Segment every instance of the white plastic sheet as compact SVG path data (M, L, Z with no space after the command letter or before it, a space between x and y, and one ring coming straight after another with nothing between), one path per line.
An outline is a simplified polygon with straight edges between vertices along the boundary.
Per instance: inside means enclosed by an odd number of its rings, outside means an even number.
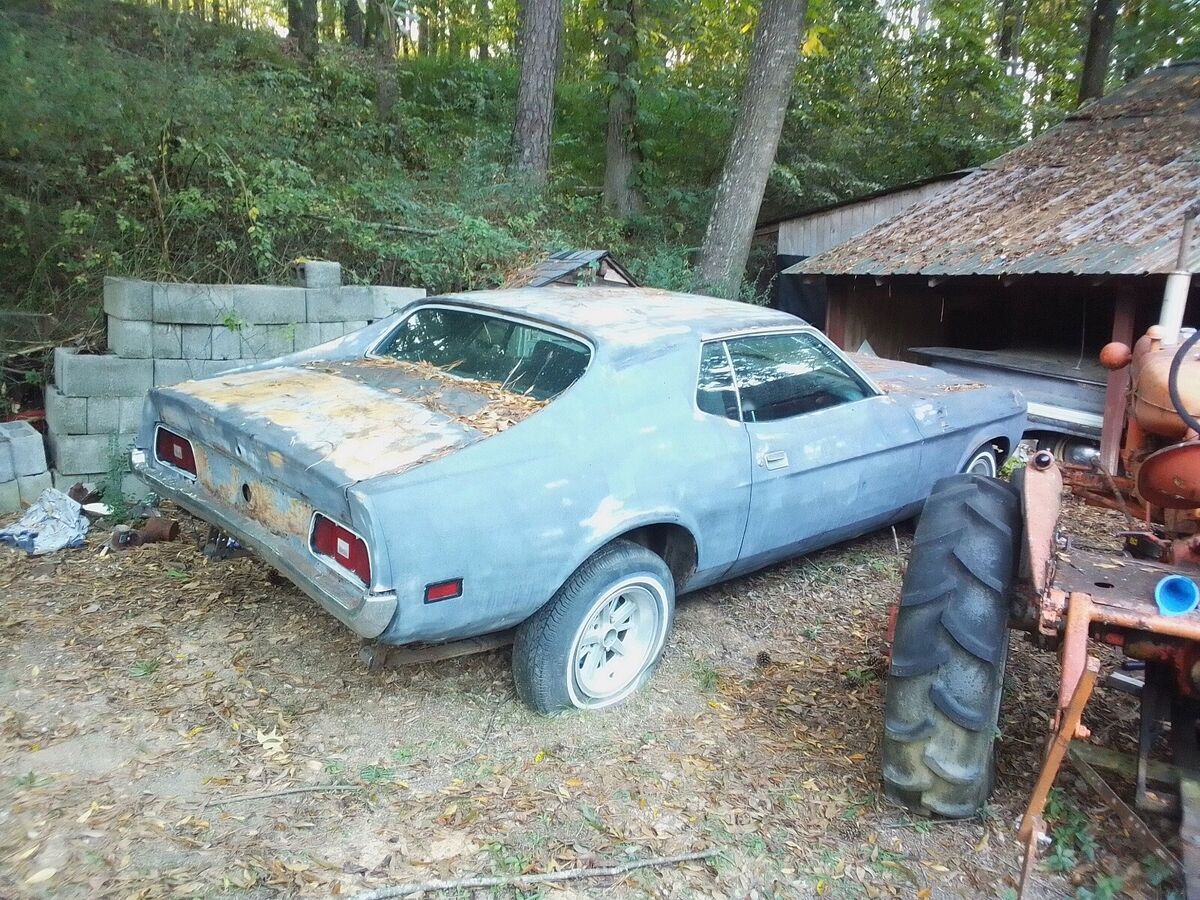
M41 555L61 550L82 546L90 523L82 511L81 505L60 491L48 487L16 523L0 530L0 543L6 543L25 551L30 555Z

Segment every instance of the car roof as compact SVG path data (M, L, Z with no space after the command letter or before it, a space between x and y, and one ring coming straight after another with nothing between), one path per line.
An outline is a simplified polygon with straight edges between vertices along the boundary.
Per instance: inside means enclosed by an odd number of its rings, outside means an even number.
M751 330L803 326L804 321L784 312L741 302L642 287L592 286L557 286L465 292L432 297L427 302L452 301L539 320L556 327L581 334L599 344L606 343L644 345L666 341L676 341L685 336L707 339Z

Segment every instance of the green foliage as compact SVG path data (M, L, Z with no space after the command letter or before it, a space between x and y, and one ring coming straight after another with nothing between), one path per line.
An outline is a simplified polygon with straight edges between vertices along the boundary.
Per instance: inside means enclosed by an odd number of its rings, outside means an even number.
M517 0L493 0L487 19L446 7L439 31L423 44L413 29L403 33L396 60L345 44L335 4L323 13L319 61L305 65L278 35L286 16L283 0L222 4L224 25L163 11L156 0L13 1L0 10L0 279L2 304L51 314L52 338L73 335L99 318L99 285L104 273L208 281L280 281L299 255L338 259L351 280L418 285L435 292L492 286L539 254L565 247L610 247L647 284L684 290L696 287L689 258L700 243L735 113L759 2L755 0L642 0L637 16L638 59L622 86L636 92L643 211L626 222L615 222L601 207L608 94L614 85L604 55L625 15L620 4L589 0L566 5L562 76L557 81L552 180L542 193L515 182L509 175L509 144L518 73L514 52ZM1060 120L1074 104L1088 0L1028 0L1013 61L998 60L999 1L812 0L793 97L762 211L769 217L984 161ZM1125 7L1117 27L1110 88L1163 61L1200 55L1200 23L1191 0L1150 0ZM769 252L752 261L739 298L760 303L773 271ZM489 60L467 54L482 42L489 43ZM924 29L918 27L919 9L931 10ZM397 13L429 7L396 3Z

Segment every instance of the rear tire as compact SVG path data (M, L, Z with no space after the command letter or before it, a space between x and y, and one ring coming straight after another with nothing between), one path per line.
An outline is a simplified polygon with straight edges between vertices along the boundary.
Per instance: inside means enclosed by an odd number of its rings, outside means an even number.
M890 798L920 813L959 818L975 814L987 800L994 782L996 737L1008 644L1009 597L1018 563L1021 528L1020 499L1015 489L1004 481L962 473L937 482L921 514L901 595L886 691L885 726L882 754L884 788Z
M656 554L633 542L618 539L595 553L567 581L551 600L518 628L513 647L513 675L517 693L525 703L540 713L550 714L567 709L596 709L616 704L640 688L654 672L673 621L675 593L673 576L664 561Z

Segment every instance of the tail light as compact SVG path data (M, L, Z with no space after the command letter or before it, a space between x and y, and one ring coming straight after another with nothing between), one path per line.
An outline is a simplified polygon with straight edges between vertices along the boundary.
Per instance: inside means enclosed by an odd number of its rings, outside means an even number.
M155 453L157 461L174 468L194 477L197 471L195 457L191 442L179 435L159 425L156 431L155 442Z
M365 586L370 585L371 573L370 561L366 542L356 534L338 523L318 513L314 515L310 538L310 547L316 555L337 568L353 576Z

